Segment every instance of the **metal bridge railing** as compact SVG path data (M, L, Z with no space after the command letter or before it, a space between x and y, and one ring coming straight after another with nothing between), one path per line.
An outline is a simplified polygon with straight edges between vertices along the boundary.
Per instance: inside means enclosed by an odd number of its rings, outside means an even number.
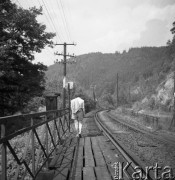
M15 179L13 180L22 179L35 179L39 173L43 168L48 168L48 162L50 158L56 151L63 142L68 137L67 135L70 129L70 122L69 124L70 112L68 108L63 110L54 110L43 112L31 114L4 117L0 118L1 129L0 150L1 155L0 158L1 179L5 180L8 179ZM11 130L17 121L19 126L21 126L20 129L14 128L13 132L9 132L8 124L12 124Z

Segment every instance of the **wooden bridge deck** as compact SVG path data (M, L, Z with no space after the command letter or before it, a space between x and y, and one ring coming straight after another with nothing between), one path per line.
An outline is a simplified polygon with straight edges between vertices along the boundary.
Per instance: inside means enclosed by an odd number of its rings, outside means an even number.
M91 113L87 114L83 121L82 134L82 138L76 138L74 133L70 134L70 137L65 144L64 149L64 153L61 154L61 156L56 155L52 161L54 161L53 166L54 166L53 170L48 171L48 173L44 173L43 177L41 172L40 176L37 180L43 179L41 180L47 179L47 180L51 179L56 180L110 180L114 179L115 171L112 165L120 160L115 149L108 139L102 135L95 123L93 116L94 112ZM61 166L59 166L61 161L63 162Z
M114 170L111 165L113 160L112 154L111 150L107 145L106 139L102 136L98 136L94 137L89 137L81 138L80 140L78 152L78 156L74 178L76 180L90 180L88 179L95 180L108 180L106 179L111 180L114 175Z
M55 153L53 157L51 159L48 166L49 166L49 170L48 171L46 167L46 171L42 170L44 171L40 172L37 178L37 180L65 180L69 179L70 175L70 171L71 171L74 158L74 154L78 143L78 139L76 138L74 133L69 133L68 135L69 137L56 149L58 149Z
M82 134L82 138L79 139L79 143L78 148L74 174L72 179L77 180L110 180L114 179L115 171L112 165L120 160L116 151L112 144L109 142L107 138L103 136L97 127L93 118L94 113L91 113L86 115L83 122Z

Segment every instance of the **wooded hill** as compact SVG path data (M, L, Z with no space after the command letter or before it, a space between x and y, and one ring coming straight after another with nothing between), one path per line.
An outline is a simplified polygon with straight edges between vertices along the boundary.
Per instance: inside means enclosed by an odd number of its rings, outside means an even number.
M96 90L95 88L97 98L109 101L114 106L116 102L116 96L117 72L119 76L119 89L120 103L124 104L128 102L130 98L130 101L136 101L153 92L156 87L165 77L167 73L171 71L171 58L167 54L167 47L143 47L141 48L131 48L128 52L124 51L121 53L117 52L114 54L105 54L98 52L81 55L76 58L76 64L67 64L67 72L68 80L76 83L79 88L81 87L84 91L90 95L92 95L91 85L96 85ZM61 64L54 64L48 68L48 71L46 72L47 82L47 91L57 91L57 92L61 89L62 83L63 68ZM137 85L140 85L145 83L149 84L149 88L143 89L142 96L137 97L129 97L129 92L128 93L129 86L131 93Z

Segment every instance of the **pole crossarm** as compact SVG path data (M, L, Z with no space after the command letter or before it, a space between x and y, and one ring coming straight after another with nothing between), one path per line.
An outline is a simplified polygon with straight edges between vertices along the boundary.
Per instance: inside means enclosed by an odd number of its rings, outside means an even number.
M66 45L64 44L68 45L72 45L76 46L76 44L74 43L63 43L59 44L54 44L57 45Z
M65 55L67 57L76 57L73 53L73 55L66 54L68 55ZM63 55L65 54L61 53L57 53L56 51L55 55L65 56Z

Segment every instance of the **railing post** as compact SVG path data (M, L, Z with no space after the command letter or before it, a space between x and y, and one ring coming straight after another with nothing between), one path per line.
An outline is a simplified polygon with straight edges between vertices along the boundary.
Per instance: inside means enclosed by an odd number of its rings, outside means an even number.
M1 163L2 167L2 174L1 178L4 180L7 180L7 152L6 143L3 143L2 146L2 153L1 151L2 155L1 153L2 157L1 155L2 159L2 165ZM1 124L1 138L4 137L5 137L6 133L6 131L5 124Z
M34 131L32 128L31 136L32 150L32 172L34 176L35 174L35 140L34 135ZM31 126L33 126L34 125L33 118L31 118Z
M54 120L51 122L53 122L52 126L53 124L53 137L55 145L57 144L56 135L56 127L54 122L56 119L56 113L54 113ZM55 148L54 155L56 154L56 150Z
M47 158L49 153L48 142L48 129L45 123L46 129L45 127L46 139L46 150ZM48 160L46 163L46 168L48 168ZM45 121L47 121L47 114L45 117Z

